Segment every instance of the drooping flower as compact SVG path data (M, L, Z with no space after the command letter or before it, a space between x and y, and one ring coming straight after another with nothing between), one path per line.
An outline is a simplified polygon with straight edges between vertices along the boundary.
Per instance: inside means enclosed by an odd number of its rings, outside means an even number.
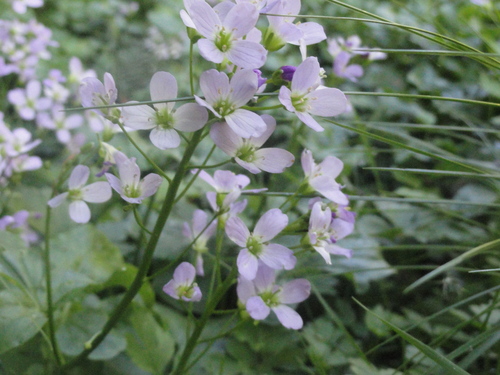
M217 223L213 220L207 227L207 214L203 211L198 209L194 212L191 226L185 221L183 225L183 235L194 242L192 247L197 252L196 261L196 274L204 277L203 260L202 254L208 252L207 242L215 232Z
M311 288L310 282L305 279L295 279L281 286L275 285L275 271L271 268L260 262L256 276L253 280L249 280L241 274L238 279L237 292L239 301L243 304L251 317L256 320L263 320L268 316L271 310L275 313L279 321L285 328L297 330L303 328L303 320L297 312L286 304L291 304L300 303L309 297Z
M48 205L51 207L59 206L63 201L67 199L71 202L69 206L69 214L71 219L78 223L87 223L90 219L90 210L88 206L85 202L94 203L101 203L111 199L111 188L108 182L102 181L96 182L86 186L84 186L89 177L90 171L88 167L83 165L77 165L73 170L68 181L69 191L58 195L48 201Z
M106 72L104 75L104 85L101 81L94 77L86 77L81 82L79 90L79 94L83 107L90 107L112 105L116 103L118 93L114 79L111 74ZM112 116L118 118L120 114L119 108L109 108L101 110L95 109L91 110L103 116Z
M314 115L326 117L335 116L345 112L347 105L347 100L344 94L340 90L333 88L319 88L320 82L320 66L316 57L309 57L300 64L293 75L291 83L291 91L287 86L282 86L279 93L279 100L285 107L289 111L296 114L299 119L315 131L322 131L324 130L311 115Z
M343 248L337 245L336 242L350 234L354 228L354 222L347 221L333 216L330 207L326 207L324 211L321 206L321 202L316 202L313 206L310 217L308 235L309 242L314 249L323 257L327 264L331 264L330 254L342 255L348 258L352 257L352 250Z
M274 131L276 127L276 122L272 116L266 115L261 115L267 126L266 131L259 137L242 138L235 133L224 123L216 123L211 127L210 135L215 144L227 154L233 157L238 164L252 173L258 173L262 170L271 173L282 173L284 169L291 166L295 159L292 153L285 150L277 148L259 148L264 144Z
M117 177L109 173L105 173L106 178L113 189L127 202L135 204L140 204L144 198L148 197L155 194L162 182L162 177L154 173L150 173L141 180L140 179L140 170L134 159L136 158L129 158L118 150L113 156L117 166L120 178Z
M268 211L259 219L252 234L242 220L237 217L233 217L229 218L226 224L226 233L231 240L243 248L239 253L237 260L237 264L239 273L249 280L253 280L256 276L259 262L259 259L268 266L274 269L284 269L289 270L294 268L296 263L296 258L293 254L293 251L282 245L268 242L281 232L288 224L288 217L279 209L275 208Z
M347 197L341 190L341 186L335 180L342 170L343 168L343 162L339 159L333 156L327 156L320 164L316 164L310 150L304 150L301 158L301 162L305 175L306 181L311 188L330 200L340 205L347 205L348 201Z
M230 81L228 77L225 73L212 69L201 74L200 81L200 86L205 98L204 100L199 97L195 96L196 101L201 105L207 108L214 113L214 115L225 120L229 127L236 133L243 138L258 137L263 134L267 127L263 119L254 112L240 108L253 98L258 89L258 76L253 70L247 69L242 69L235 73Z
M196 274L194 266L187 262L183 262L175 269L172 280L171 280L163 287L163 291L174 299L188 301L196 302L201 300L202 296L201 290L194 281Z
M250 69L260 68L266 60L267 52L261 44L248 40L241 39L247 35L255 26L259 17L259 13L256 7L247 3L242 3L232 6L223 18L209 5L205 1L199 0L184 2L190 17L188 24L193 25L198 32L204 37L198 41L198 45L201 55L207 60L216 63L223 63L225 59L238 67Z
M208 120L208 114L206 109L195 103L187 103L181 106L177 110L173 110L174 102L153 104L154 109L146 105L128 106L123 107L122 111L123 121L125 125L133 129L153 129L150 134L150 140L157 147L161 149L175 148L180 145L180 137L177 131L193 132L202 128ZM150 84L150 92L152 101L168 101L177 97L177 83L175 77L169 73L165 72L158 72L153 75Z

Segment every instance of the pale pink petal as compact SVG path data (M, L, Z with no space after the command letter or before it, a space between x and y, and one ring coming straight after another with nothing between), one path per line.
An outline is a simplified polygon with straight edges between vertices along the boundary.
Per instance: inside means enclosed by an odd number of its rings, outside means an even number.
M246 246L246 243L250 235L250 233L247 227L240 218L236 217L232 217L227 220L225 229L228 237L239 246L244 247Z
M175 78L172 74L163 71L159 71L154 74L151 79L150 84L150 92L152 101L158 101L174 99L177 97L177 83ZM175 103L171 102L169 103L160 103L154 104L154 107L158 109L167 107L170 111L172 109Z
M276 315L278 319L285 328L297 330L303 328L303 321L300 315L296 311L289 307L285 305L281 305L271 308Z
M259 261L259 266L256 277L253 281L253 283L257 291L257 294L259 294L272 289L276 278L276 274L275 270L263 263Z
M332 264L330 255L326 250L324 246L313 246L314 249L322 256L326 263L330 265Z
M316 44L326 39L327 38L324 30L322 26L315 22L305 22L297 25L297 26L302 33L303 34L302 38L306 46L307 45ZM299 44L297 43L290 43L293 44Z
M255 160L253 161L254 165L260 169L269 173L282 173L285 169L293 164L295 160L294 156L289 152L285 150L277 148L266 148L258 150L254 153Z
M194 280L196 275L196 271L193 265L187 262L182 262L175 270L173 276L176 286L183 285L187 286L192 284Z
M266 114L262 114L261 117L267 126L265 131L263 132L261 136L257 137L253 137L250 139L251 143L257 147L261 147L269 138L275 130L276 128L276 120L271 116Z
M228 155L231 156L235 156L238 150L243 144L242 138L232 131L226 123L216 123L211 126L210 132L210 136L214 143L218 147Z
M215 33L218 27L222 26L220 20L218 16L212 8L204 1L196 1L190 7L188 11L195 26L197 31L203 36L210 39L214 37L214 33Z
M256 7L250 4L243 4L245 3L233 6L224 19L223 25L226 29L231 31L234 38L240 38L246 35L256 25L259 15L259 13Z
M141 196L144 197L148 197L156 193L163 180L162 177L157 174L153 173L151 173L142 179L140 184L141 186Z
M309 113L305 112L295 112L295 113L300 120L309 127L314 130L318 132L324 131L324 128L320 125L318 123Z
M237 157L235 159L236 163L242 167L247 170L251 173L256 174L261 172L261 168L260 170L254 163L247 162Z
M206 101L195 95L194 96L195 100L199 105L208 109L213 113L216 117L221 118L221 115Z
M200 52L201 56L208 61L216 63L222 63L224 59L225 55L214 43L211 39L200 39L197 44Z
M246 303L246 309L249 314L253 319L258 320L263 320L268 316L270 312L270 308L265 303L260 296L253 296L248 299Z
M68 192L65 192L54 197L47 202L48 205L53 208L59 206L62 202L66 200L66 199L69 194Z
M150 139L153 144L158 148L163 150L171 148L175 148L179 146L181 141L179 134L173 129L165 129L157 127L151 131L150 135Z
M118 194L123 195L122 184L120 180L115 176L109 173L105 173L105 175L110 185Z
M125 126L129 127L133 129L149 129L153 128L157 126L156 121L156 111L152 108L146 105L136 105L132 106L124 106L122 109L122 116ZM134 103L136 102L129 102L126 104Z
M306 93L310 87L316 86L320 78L319 74L320 72L320 66L318 61L316 57L309 57L300 64L294 74L291 87L292 92Z
M279 293L279 299L281 303L288 304L299 303L303 301L309 297L311 290L311 285L309 281L305 279L296 279L283 285L281 290Z
M313 153L309 150L305 149L302 153L301 158L301 164L305 174L308 178L312 174L315 163L312 154Z
M336 116L340 114L345 112L347 107L347 99L344 94L340 90L333 88L325 88L323 89L318 89L306 96L308 103L310 107L309 111L311 114L325 117L332 116Z
M249 298L256 295L255 287L253 282L240 275L238 278L237 290L237 294L238 298L241 302L245 304Z
M90 173L90 171L88 167L83 165L77 165L73 170L71 174L69 179L68 184L70 190L82 187L87 181L89 177Z
M253 280L256 276L258 267L258 259L251 253L245 248L240 251L237 259L237 263L238 271L241 275L249 280Z
M224 98L228 97L230 92L229 79L227 75L214 69L203 72L200 78L200 87L205 97L205 100L211 105L218 101L220 98Z
M82 195L82 199L87 202L94 203L101 203L106 201L110 199L112 195L112 191L109 183L104 181L100 181L91 184L81 189Z
M329 155L318 165L321 172L333 178L335 178L340 174L343 169L343 162L339 159L333 156Z
M253 235L261 238L260 242L266 242L271 240L283 230L288 224L288 216L282 212L279 208L275 208L266 212L258 221L256 225L254 230Z
M244 40L238 40L233 42L230 49L226 54L228 59L235 65L242 68L251 69L255 69L259 68L263 66L266 60L267 56L267 51L261 44L250 41Z
M181 131L192 132L196 131L200 129L205 125L208 120L208 114L207 110L198 104L194 103L187 103L178 108L173 115L174 119L175 128Z
M270 243L272 244L265 245L259 258L264 263L270 267L274 269L281 269L290 270L294 268L296 263L296 258L291 250L282 245L278 244L274 244Z
M280 89L278 98L282 105L289 111L293 113L296 111L295 108L292 103L291 95L291 91L286 86L282 86Z
M245 105L248 101L252 99L257 90L258 86L258 79L257 75L253 70L249 69L242 69L235 73L230 82L231 97L231 101L235 107L240 107Z
M332 244L330 244L326 247L326 252L327 250L330 254L341 255L351 259L352 256L352 250L340 247L340 246Z
M163 292L167 294L171 297L178 300L179 298L177 291L177 286L175 281L174 280L170 280L163 288Z
M227 123L235 133L242 137L242 138L257 137L263 134L266 129L266 125L260 116L255 113L248 110L242 109L237 109L236 111L225 117Z
M79 223L87 223L90 219L90 210L88 206L84 201L78 200L70 203L69 208L69 213L70 217L74 222Z

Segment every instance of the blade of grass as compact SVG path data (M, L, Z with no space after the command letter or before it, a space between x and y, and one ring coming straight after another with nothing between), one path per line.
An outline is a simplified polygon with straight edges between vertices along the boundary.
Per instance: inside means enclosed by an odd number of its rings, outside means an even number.
M353 297L354 301L370 314L374 316L398 334L402 338L409 343L414 346L425 355L432 360L437 363L440 367L446 371L451 374L464 375L470 375L469 373L458 366L442 355L416 338L402 330L397 327L379 316L373 312Z
M451 268L453 268L462 262L467 259L475 256L483 252L500 248L500 239L498 239L481 245L474 248L458 256L452 260L441 266L437 268L433 271L419 279L413 283L404 290L404 293L407 293L431 279L444 272Z

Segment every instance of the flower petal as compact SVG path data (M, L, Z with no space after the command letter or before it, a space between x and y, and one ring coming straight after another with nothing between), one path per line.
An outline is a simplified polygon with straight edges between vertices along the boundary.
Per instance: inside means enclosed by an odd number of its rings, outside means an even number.
M246 3L241 3L236 5L229 11L224 19L223 24L226 30L231 30L232 36L236 39L240 38L244 36L254 28L257 22L259 15L259 13L256 7L250 4Z
M235 133L244 138L254 137L258 137L263 134L266 129L266 125L260 116L255 113L248 110L242 109L237 109L236 111L229 115L225 117L227 123Z
M188 103L183 105L176 110L174 114L174 127L180 131L193 132L198 130L202 128L206 123L208 119L208 114L207 110L198 104L194 103Z
M172 74L163 71L159 71L154 74L151 79L150 84L150 92L152 101L158 101L174 99L177 97L177 83L175 78ZM154 107L158 109L166 107L170 110L172 109L175 103L171 102L172 103L160 103L154 104Z
M255 166L267 172L272 173L282 173L286 167L290 167L294 163L295 159L293 155L289 152L285 150L277 148L266 148L258 150L254 153L255 159L253 162Z
M238 270L241 275L249 280L253 280L256 276L258 268L258 259L251 253L245 248L240 251L237 260L237 264Z
M320 66L318 61L316 57L308 57L298 66L294 74L292 81L291 87L291 91L294 92L306 93L308 89L317 85L320 79Z
M47 203L51 208L59 206L67 197L69 193L67 192L65 192L54 197L47 202Z
M187 262L182 262L175 270L173 275L173 279L177 287L181 285L186 286L191 285L195 279L196 273L195 267L191 264Z
M326 117L332 116L336 116L340 114L345 112L347 107L347 99L341 90L333 88L326 88L322 89L318 89L306 96L308 103L311 107L309 111L311 114Z
M303 321L300 315L296 311L289 307L285 305L280 305L272 308L273 312L275 313L282 325L286 328L297 330L303 328Z
M89 177L90 171L89 167L82 165L77 165L73 170L71 174L69 179L68 184L70 190L79 188L83 186L87 181Z
M309 281L305 279L297 279L287 283L283 285L281 290L279 293L279 298L280 302L286 304L299 303L303 301L309 297L311 290L311 285Z
M211 126L210 132L210 136L213 141L216 145L219 148L223 151L228 155L233 157L236 155L237 151L243 144L242 138L232 131L226 123L216 123Z
M162 177L157 174L153 173L151 173L142 179L140 184L141 186L142 197L148 197L156 193L163 180Z
M90 210L88 206L84 201L78 200L77 201L73 201L69 206L69 213L70 217L74 222L79 223L87 223L90 219Z
M282 212L279 208L275 208L266 212L258 221L253 232L253 236L257 237L257 236L261 237L261 243L266 242L272 239L282 231L288 224L288 216Z
M150 139L153 144L158 148L164 150L172 148L175 148L179 146L181 141L179 134L173 129L165 129L157 127L151 131L150 135Z
M229 80L228 76L225 73L219 72L215 69L211 69L201 74L200 81L200 87L203 93L208 104L213 105L220 98L224 98L228 97L230 91Z
M136 105L132 106L124 106L122 109L122 118L125 126L138 130L143 129L149 129L153 128L157 126L156 121L156 111L152 108L146 105ZM134 102L128 102L127 104L136 103Z
M253 319L258 320L263 320L268 316L270 312L270 308L265 303L260 296L253 296L248 299L246 303L246 309L249 314Z
M240 107L246 104L253 97L257 90L258 86L258 76L253 70L249 69L242 69L235 73L230 82L231 97L231 101L235 107Z
M282 245L278 244L269 244L264 247L262 252L259 256L260 260L270 267L274 269L281 269L290 270L294 268L296 263L296 258L293 254L293 251Z
M87 202L94 203L101 203L106 201L110 199L112 195L112 191L109 183L104 181L100 181L91 184L81 189L82 195L82 199Z
M258 137L252 137L250 140L251 143L257 147L261 147L269 138L275 130L276 128L276 121L272 116L265 114L261 115L261 117L265 123L266 125L266 130Z
M188 10L191 19L195 26L197 31L206 38L210 39L214 37L214 34L218 27L222 26L221 22L218 16L211 6L204 1L194 1L191 5Z
M219 50L219 49L212 40L208 39L201 39L197 42L199 50L202 57L208 61L216 63L222 63L225 56L223 52Z
M234 41L230 49L226 54L227 58L235 65L242 68L247 69L255 69L259 68L263 66L266 60L267 56L267 51L261 44L254 42L246 40L238 40Z
M227 220L225 229L228 237L239 246L244 247L246 246L246 242L250 235L250 233L247 227L240 218L236 217L232 217Z

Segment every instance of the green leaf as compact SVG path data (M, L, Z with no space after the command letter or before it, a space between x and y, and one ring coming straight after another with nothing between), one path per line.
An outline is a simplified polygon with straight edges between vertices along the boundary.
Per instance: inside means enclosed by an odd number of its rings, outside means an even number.
M61 351L65 354L71 356L77 356L84 348L85 343L90 340L102 329L108 318L105 306L94 296L89 296L81 303L73 304L71 313L62 326L57 330L56 335ZM99 346L90 354L89 358L95 360L103 360L113 358L125 349L127 344L124 334L115 329L110 332Z
M118 286L117 285L127 288L131 285L137 273L137 267L130 264L126 264L115 272L107 282L102 287ZM139 294L141 296L144 303L147 307L152 307L155 302L155 295L150 283L145 281L140 289Z
M355 302L359 304L362 308L379 319L390 328L406 341L417 348L421 352L439 365L446 371L450 374L465 375L470 375L469 373L461 368L457 365L452 362L444 356L440 354L433 349L422 342L379 316L366 307L354 298Z
M127 341L127 353L135 364L143 370L156 374L163 374L166 366L173 356L175 349L175 341L171 334L157 322L149 310L136 304L133 307L128 319L134 330L126 335Z
M73 291L76 291L91 285L98 285L105 282L117 271L122 268L124 264L119 249L101 232L89 225L78 227L68 232L61 233L52 243L51 248L51 256L53 267L53 289L54 301L58 301Z
M47 320L45 314L41 311L40 306L19 288L13 287L8 290L0 291L0 353L3 353L24 343L33 337L40 331Z

